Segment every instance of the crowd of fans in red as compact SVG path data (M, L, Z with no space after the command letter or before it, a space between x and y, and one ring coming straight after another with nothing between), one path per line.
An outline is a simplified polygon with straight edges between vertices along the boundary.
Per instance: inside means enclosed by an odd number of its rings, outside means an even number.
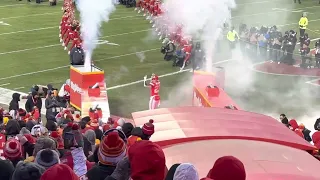
M33 112L28 113L20 107L18 111L12 110L9 112L1 108L0 119L2 127L0 138L2 140L2 160L0 160L0 180L76 180L80 179L99 180L126 180L130 179L135 180L198 180L200 179L196 169L192 164L188 163L175 164L168 170L166 166L166 159L162 148L148 139L154 134L154 127L153 120L150 120L141 127L134 127L133 124L122 119L116 119L109 118L107 123L101 123L99 120L99 115L98 111L92 112L90 116L81 118L79 115L72 114L72 109L66 108L56 116L56 119L47 120L45 125L37 119L37 114ZM246 175L244 167L241 161L234 157L230 156L226 156L218 159L214 164L212 168L208 167L208 176L202 179L227 180L245 180Z

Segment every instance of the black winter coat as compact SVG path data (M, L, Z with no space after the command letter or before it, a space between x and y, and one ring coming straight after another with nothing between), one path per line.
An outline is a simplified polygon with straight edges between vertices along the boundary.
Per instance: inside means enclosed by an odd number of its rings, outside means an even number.
M100 164L96 164L96 165L92 167L93 168L89 170L86 175L87 175L88 179L89 180L103 180L112 174L116 167L114 166L104 165Z
M41 112L42 105L42 101L40 97L35 99L31 96L29 96L27 100L25 105L25 109L28 113L33 111L35 105L39 110Z
M13 93L11 103L10 101L9 107L9 111L14 110L18 111L19 110L19 106L20 96L22 96L18 93Z

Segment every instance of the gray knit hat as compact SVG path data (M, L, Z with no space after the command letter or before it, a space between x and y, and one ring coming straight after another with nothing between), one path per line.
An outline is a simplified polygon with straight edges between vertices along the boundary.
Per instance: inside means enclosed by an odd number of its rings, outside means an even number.
M53 139L49 137L45 137L43 136L38 138L35 145L34 150L33 156L36 156L39 151L44 149L48 149L57 150L57 145L54 139Z
M45 169L42 167L34 163L30 162L26 162L20 161L17 165L12 177L12 180L40 180L41 175L45 172Z
M39 165L46 169L47 169L56 164L59 164L60 162L59 155L55 150L47 149L43 149L38 152L34 162Z
M31 133L26 127L22 127L20 131L20 134L24 135L27 134L31 134Z

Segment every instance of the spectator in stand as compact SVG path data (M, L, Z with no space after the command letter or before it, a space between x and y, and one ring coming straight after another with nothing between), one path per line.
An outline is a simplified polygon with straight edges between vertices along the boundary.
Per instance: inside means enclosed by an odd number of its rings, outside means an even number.
M64 164L56 164L45 171L43 175L41 176L40 180L79 180L79 178L70 167Z
M45 101L46 114L46 118L49 119L51 118L49 117L54 117L60 112L60 108L59 103L55 98L52 91L48 91L47 97Z
M44 136L42 137L38 137L34 146L34 150L32 156L29 157L24 160L27 162L33 162L35 158L37 155L37 153L43 149L49 149L54 150L58 152L57 148L57 144L56 143L53 139L49 137L44 137Z
M176 171L176 170L180 164L181 163L177 163L177 164L172 165L168 171L166 176L165 180L173 180L174 179L174 175Z
M35 145L36 139L32 137L31 133L30 133L26 128L24 132L24 128L22 128L20 132L21 133L17 135L17 139L18 138L20 143L23 148L24 152L23 153L23 157L26 158L28 154L28 157L32 156L33 154L34 149Z
M184 163L180 164L176 164L176 167L174 164L173 168L171 167L166 176L165 180L199 180L199 176L197 171L195 167L192 164L188 163Z
M34 163L30 162L24 162L20 161L17 165L12 177L12 180L40 180L41 175L45 172L45 169L38 165Z
M25 107L26 111L29 113L33 112L35 106L36 107L37 107L40 113L41 111L42 105L42 101L37 92L35 91L33 91L31 96L29 96L26 102Z
M280 117L281 122L288 127L289 127L289 121L286 116L285 114L281 114Z
M99 163L95 165L92 169L87 172L87 176L89 180L103 180L108 176L109 176L113 173L116 168L117 163L123 159L126 155L127 154L126 145L123 139L120 137L118 132L111 132L104 136L104 137L100 145L100 147L98 151L98 155ZM125 173L127 172L122 172Z
M166 166L165 161L165 156L160 146L150 141L144 140L140 141L139 141L132 145L129 149L128 155L130 164L130 177L134 180L138 180L142 179L147 180L163 180L165 177Z
M82 135L79 130L79 126L76 124L69 123L67 127L64 128L62 136L64 141L64 146L65 150L64 155L62 158L60 158L62 164L66 164L67 165L72 169L74 168L74 165L73 156L71 152L74 149L79 147L83 147L83 139ZM93 164L86 160L85 163L85 164L87 171L91 169L93 165Z
M205 180L208 178L215 180L245 180L246 178L246 172L243 163L238 159L232 156L223 156L216 160L212 168L209 172L206 178L201 179L201 180Z
M154 124L154 120L150 119L149 122L144 124L142 128L142 135L141 139L144 140L149 140L154 133L155 132L153 122Z
M300 124L298 128L302 131L304 138L306 141L311 142L312 140L311 136L310 135L311 131L304 126L304 124Z
M45 169L47 169L56 164L60 164L59 153L58 155L57 151L49 149L43 149L38 152L34 162Z
M0 179L3 180L11 180L12 175L14 171L14 167L11 161L7 160L4 160L0 159Z
M90 147L88 155L86 155L87 157L92 154L93 154L94 151L96 146L95 143L96 145L96 136L94 131L90 129L91 130L87 130L84 135L84 136L88 141L90 143Z
M6 135L9 137L12 136L14 136L20 133L20 127L18 121L14 119L9 119L9 120L6 125L5 128Z
M9 111L13 110L17 111L19 110L19 106L20 96L22 96L18 93L13 93L12 95L12 99L9 105Z
M11 161L12 162L14 166L16 166L18 162L22 160L22 147L19 141L13 138L10 138L5 144L3 151L3 155L6 159Z
M133 126L131 123L124 123L122 127L122 130L128 139L131 135L131 133L134 127Z

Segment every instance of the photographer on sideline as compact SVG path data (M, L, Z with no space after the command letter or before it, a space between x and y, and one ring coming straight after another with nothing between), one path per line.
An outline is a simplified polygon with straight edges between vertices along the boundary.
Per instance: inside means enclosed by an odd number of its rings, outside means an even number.
M174 54L176 47L173 43L173 42L168 39L170 38L165 38L163 42L163 46L161 48L161 53L165 54L164 59L164 60L168 61L172 60L172 59L174 56Z

